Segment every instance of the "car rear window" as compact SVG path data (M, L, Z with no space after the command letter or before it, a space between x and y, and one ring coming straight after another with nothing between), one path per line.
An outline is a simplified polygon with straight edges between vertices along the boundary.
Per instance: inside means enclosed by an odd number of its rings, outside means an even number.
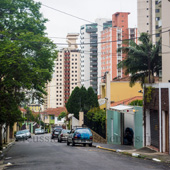
M69 130L62 130L62 133L66 134L67 133L71 131Z
M81 133L85 133L92 134L90 130L88 129L77 129L76 132Z
M62 129L55 129L54 131L60 132Z

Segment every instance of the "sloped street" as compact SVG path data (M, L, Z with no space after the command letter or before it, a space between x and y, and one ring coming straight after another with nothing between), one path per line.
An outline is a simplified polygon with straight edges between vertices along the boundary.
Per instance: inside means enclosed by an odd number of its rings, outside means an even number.
M170 169L170 165L162 163L159 163L141 159L135 158L128 156L103 150L98 149L94 147L90 147L88 146L84 147L80 145L74 146L67 146L66 143L58 143L57 140L51 140L49 133L44 135L38 135L34 136L30 139L23 141L16 142L6 154L5 153L4 164L13 164L4 169L29 170L39 169L44 170L51 170L56 169L65 170L69 169L70 170L101 170L105 169L108 170L118 169L121 170L129 170L136 169L140 170L155 169L161 169L159 170L166 169L164 170Z

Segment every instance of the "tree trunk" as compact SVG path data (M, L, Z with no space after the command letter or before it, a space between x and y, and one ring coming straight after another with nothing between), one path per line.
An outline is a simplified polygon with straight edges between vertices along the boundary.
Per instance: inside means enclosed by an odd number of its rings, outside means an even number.
M2 125L0 123L0 151L2 148L2 144L3 142L2 139L3 141L2 136Z

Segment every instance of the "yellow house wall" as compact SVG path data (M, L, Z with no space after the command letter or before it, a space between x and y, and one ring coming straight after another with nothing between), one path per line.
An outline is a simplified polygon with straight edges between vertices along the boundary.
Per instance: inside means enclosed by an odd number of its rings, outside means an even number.
M144 90L141 87L140 83L137 83L132 87L129 86L129 82L111 82L110 89L110 95L111 101L117 102L122 100L137 96L143 96L143 94L138 92L140 90ZM105 86L102 86L101 93L102 91L102 93L101 97L104 98L106 97L106 90ZM104 108L105 106L106 105L102 105L101 108Z
M43 121L44 123L48 123L49 125L49 115L46 115L46 119L44 119L45 117L45 115L43 115Z

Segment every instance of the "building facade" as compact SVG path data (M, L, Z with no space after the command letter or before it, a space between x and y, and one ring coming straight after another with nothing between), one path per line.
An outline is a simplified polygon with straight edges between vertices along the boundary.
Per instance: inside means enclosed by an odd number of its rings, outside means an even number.
M43 109L51 108L64 107L69 97L76 86L80 86L80 52L77 45L76 46L76 41L79 35L80 34L74 33L70 34L68 34L67 37L68 47L63 49L58 52L58 56L56 61L55 62L55 66L52 81L48 83L47 88L47 92L48 94L45 103L45 108Z
M124 59L125 59L126 55L119 51L117 49L127 45L128 44L124 44L123 41L128 39L132 39L136 42L138 41L136 40L137 34L137 29L135 28L128 28L128 17L129 13L123 12L118 12L112 15L112 26L105 29L101 32L102 41L101 50L102 55L101 56L101 75L104 76L105 72L109 72L111 76L111 80L119 78L123 78L125 77L124 70L119 68L117 68L117 64Z
M170 29L169 10L170 12L170 1L166 0L167 1L163 0L162 3L162 31L166 31L165 33L162 34L162 82L166 83L170 81L170 73L169 75L170 69L169 65L170 63L170 47L169 49L170 45L170 31L167 31L168 30Z
M170 1L168 0L147 0L149 1L142 0L138 0L138 33L146 32L152 35L152 40L153 44L157 42L161 39L162 44L161 51L160 55L162 55L162 70L160 70L160 72L159 77L162 78L162 82L167 83L165 82L169 82L170 78L169 73L169 67L170 59L169 55L170 55L169 51L170 41L170 35L169 30L170 26L169 15L170 5Z
M143 115L144 121L144 142L145 146L151 146L153 147L160 152L166 152L170 154L170 111L169 107L170 103L170 84L168 83L158 83L160 84L155 84L149 85L151 84L146 85L144 103L144 117ZM148 99L147 95L151 95L152 96ZM151 93L147 92L151 90Z
M99 83L101 80L101 43L100 33L103 29L103 23L104 23L109 20L107 19L96 19L95 23L89 24L88 24L81 26L80 32L81 36L80 35L81 43L81 85L87 88L91 86L94 90L96 94L99 93Z

